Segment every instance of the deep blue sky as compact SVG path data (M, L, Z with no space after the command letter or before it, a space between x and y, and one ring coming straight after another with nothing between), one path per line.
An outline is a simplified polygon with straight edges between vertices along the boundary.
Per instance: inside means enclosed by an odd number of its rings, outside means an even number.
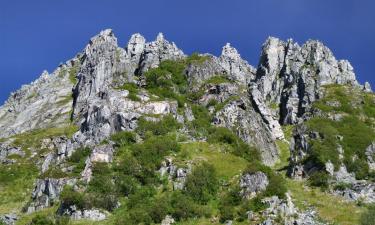
M63 0L59 1L43 0L0 0L0 104L8 97L10 92L36 79L45 68L51 73L60 62L64 62L83 49L90 38L105 28L113 28L121 46L125 45L132 33L140 32L149 40L153 40L159 31L163 32L168 40L174 41L185 53L200 52L208 52L219 55L224 44L229 41L251 65L257 65L261 46L268 36L275 36L283 39L292 38L300 43L310 39L318 39L324 42L334 53L338 59L348 59L354 67L360 83L368 80L375 87L375 77L373 72L375 49L375 0L369 0L142 0Z

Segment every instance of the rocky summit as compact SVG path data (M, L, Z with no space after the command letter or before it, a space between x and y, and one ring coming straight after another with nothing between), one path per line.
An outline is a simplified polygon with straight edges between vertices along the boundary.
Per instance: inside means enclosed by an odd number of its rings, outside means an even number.
M320 41L310 40L301 46L291 39L285 41L270 36L262 46L258 66L251 66L230 43L223 46L221 56L195 53L189 56L159 33L156 40L149 42L140 34L133 34L125 47L119 46L113 30L107 29L90 39L86 47L70 60L60 65L51 73L45 71L33 82L12 93L0 110L0 224L116 224L182 224L261 224L268 225L375 224L375 96L368 82L362 85L358 82L352 65L346 60L337 60L331 50Z

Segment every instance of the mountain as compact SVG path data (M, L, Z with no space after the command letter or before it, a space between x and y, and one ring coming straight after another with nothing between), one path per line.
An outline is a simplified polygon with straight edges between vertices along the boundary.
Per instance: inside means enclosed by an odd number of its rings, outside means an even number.
M125 48L119 47L113 31L108 28L92 38L82 51L50 74L45 70L37 80L13 93L0 109L0 220L5 224L281 224L307 225L314 224L373 224L375 211L375 96L368 82L361 86L356 79L353 67L347 60L337 60L331 51L319 41L310 40L301 46L292 40L283 41L273 37L268 38L262 46L258 67L250 66L229 43L224 46L220 56L195 53L188 56L160 33L155 41L147 42L141 34L133 34Z

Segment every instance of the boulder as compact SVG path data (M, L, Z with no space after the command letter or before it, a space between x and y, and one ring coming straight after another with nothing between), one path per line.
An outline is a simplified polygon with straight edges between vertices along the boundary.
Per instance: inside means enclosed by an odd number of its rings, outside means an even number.
M249 199L253 197L257 194L265 190L266 190L267 187L269 183L268 177L262 172L256 172L252 174L246 174L242 175L240 179L241 195L244 199L245 198Z

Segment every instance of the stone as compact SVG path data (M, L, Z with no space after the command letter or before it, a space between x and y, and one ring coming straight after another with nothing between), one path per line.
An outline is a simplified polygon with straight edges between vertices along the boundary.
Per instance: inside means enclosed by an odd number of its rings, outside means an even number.
M175 221L172 216L168 215L162 220L161 225L170 225L175 223Z
M372 143L372 144L368 146L365 152L365 153L367 157L367 162L369 166L369 167L371 170L375 170L375 142Z
M12 213L8 214L2 215L0 215L0 223L2 222L6 225L15 225L18 219L18 216L16 214Z
M371 86L369 82L365 82L363 89L366 93L367 92L371 93L372 91L372 90Z
M48 207L52 206L53 202L58 200L60 193L65 185L74 185L76 181L75 179L69 179L65 178L57 179L51 178L48 178L44 179L38 179L36 183L35 187L32 193L32 200L31 202L27 207L26 213L31 213Z
M265 190L266 190L267 187L269 183L268 177L262 172L256 172L253 174L245 174L241 176L240 181L241 193L242 197L249 199L255 197L255 195Z
M107 215L98 209L88 209L80 210L74 205L70 206L68 207L70 208L64 209L64 211L60 214L68 216L72 219L75 220L83 220L98 221L102 221L106 219L107 217Z

